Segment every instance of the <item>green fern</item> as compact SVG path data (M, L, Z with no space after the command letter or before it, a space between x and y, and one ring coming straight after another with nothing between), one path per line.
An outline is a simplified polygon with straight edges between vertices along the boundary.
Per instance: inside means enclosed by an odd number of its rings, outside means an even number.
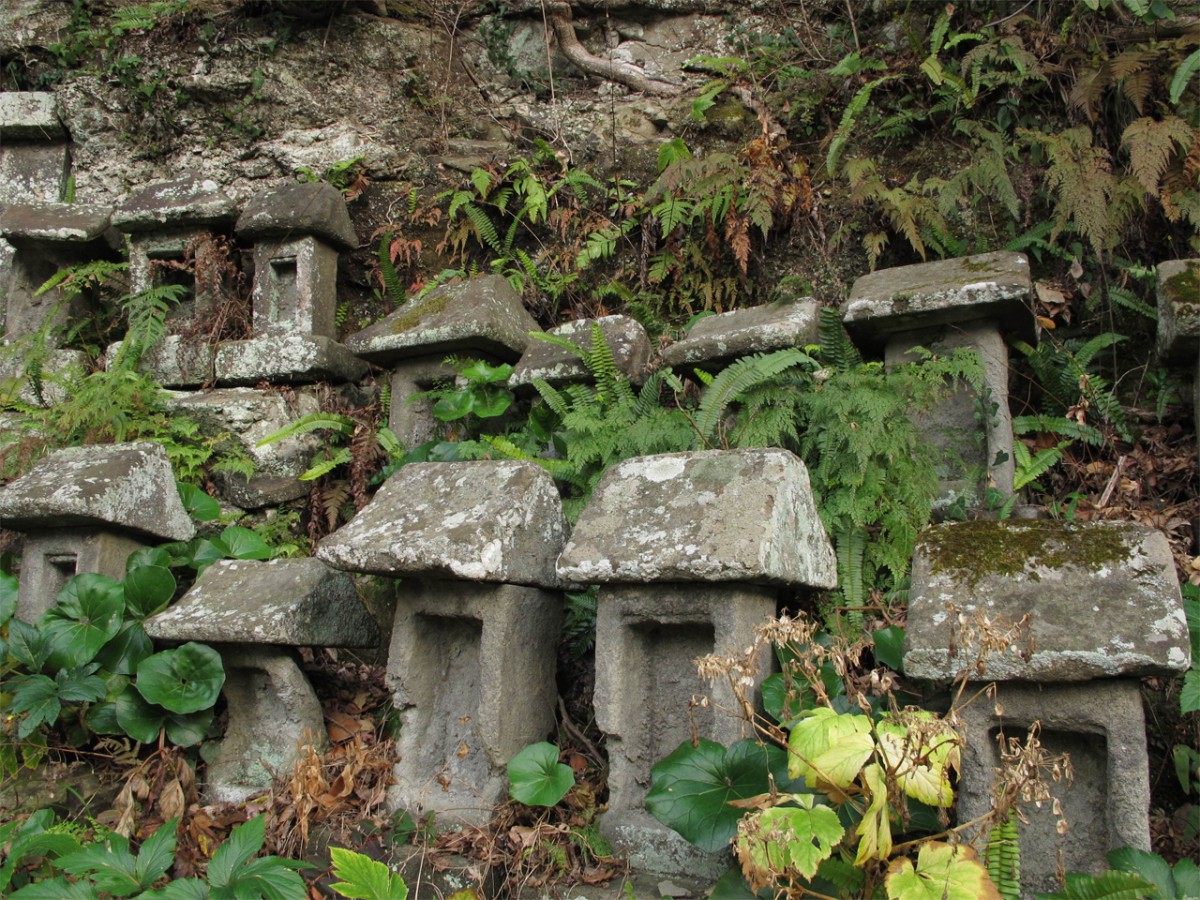
M695 427L705 446L723 445L725 418L732 405L744 397L750 391L777 377L786 370L807 364L815 369L815 361L800 349L790 348L767 354L757 354L741 358L721 371L705 390L695 417ZM779 438L780 445L785 437L781 434ZM738 446L745 446L739 440Z
M406 293L390 254L390 234L385 234L381 240L377 256L380 273L386 291L394 305L399 305L405 299Z
M1021 897L1020 886L1020 847L1016 816L1011 810L1006 818L992 826L984 856L988 873L1003 900L1017 900Z
M256 443L256 447L263 447L285 439L319 430L331 430L347 439L353 435L356 425L355 419L340 414L317 411L301 417L266 436Z

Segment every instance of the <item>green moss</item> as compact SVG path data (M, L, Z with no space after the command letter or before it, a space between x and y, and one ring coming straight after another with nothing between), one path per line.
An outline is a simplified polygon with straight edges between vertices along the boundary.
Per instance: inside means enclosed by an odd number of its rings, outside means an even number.
M966 271L974 273L981 272L999 272L1000 270L993 261L983 261L968 259L963 259L960 264Z
M450 298L446 293L436 296L432 296L424 302L398 317L391 323L390 330L397 334L412 330L420 326L426 318L436 315L444 310Z
M930 529L921 540L923 553L931 560L933 574L946 573L967 581L972 588L981 578L989 576L1012 577L1023 574L1032 579L1036 578L1035 567L1056 568L1073 566L1095 572L1107 566L1118 565L1128 560L1131 553L1123 532L1120 528L1076 526L1052 520L1029 521L982 521L947 524Z
M1164 281L1161 288L1161 295L1179 309L1191 311L1200 308L1200 267L1189 265L1180 272Z

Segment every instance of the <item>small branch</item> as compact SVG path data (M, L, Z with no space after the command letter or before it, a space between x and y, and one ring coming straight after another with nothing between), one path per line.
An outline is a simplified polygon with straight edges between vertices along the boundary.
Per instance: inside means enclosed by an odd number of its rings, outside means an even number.
M634 90L649 94L662 95L677 93L681 88L666 82L650 79L640 68L597 57L588 51L579 41L575 33L569 4L560 2L546 4L547 14L563 55L575 66L583 72L622 84Z

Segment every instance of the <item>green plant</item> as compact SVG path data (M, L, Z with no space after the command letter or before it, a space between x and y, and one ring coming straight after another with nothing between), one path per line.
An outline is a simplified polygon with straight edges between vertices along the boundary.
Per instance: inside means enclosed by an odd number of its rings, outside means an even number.
M363 854L334 846L330 851L333 864L333 876L341 880L330 884L330 889L343 897L365 900L407 900L408 890L402 876L392 874L384 863L373 860Z
M1068 871L1064 887L1056 892L1034 894L1040 900L1069 900L1109 898L1160 898L1164 900L1182 900L1200 895L1200 868L1191 860L1182 860L1172 866L1157 854L1129 847L1111 850L1106 856L1111 869L1098 876Z
M552 807L565 797L575 783L574 773L570 767L559 762L559 749L552 744L544 742L529 745L516 754L508 763L509 794L513 799L530 806Z
M1033 371L1042 394L1042 404L1046 416L1070 419L1081 425L1089 424L1089 419L1097 420L1113 429L1123 440L1132 441L1133 437L1124 412L1107 379L1096 371L1098 356L1105 349L1125 340L1124 336L1105 331L1085 341L1071 340L1059 342L1046 338L1035 348L1020 340L1013 344L1023 354Z

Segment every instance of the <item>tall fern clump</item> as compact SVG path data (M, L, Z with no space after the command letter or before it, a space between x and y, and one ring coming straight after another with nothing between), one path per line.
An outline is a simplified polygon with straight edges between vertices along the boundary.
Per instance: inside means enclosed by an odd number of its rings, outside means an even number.
M864 363L845 336L836 310L822 309L820 357L827 367L814 378L812 390L799 394L796 425L800 452L808 467L822 520L834 541L838 564L841 599L855 624L860 624L869 586L886 587L905 575L918 532L930 519L933 498L938 490L937 453L914 425L914 413L931 409L958 378L977 386L982 383L982 368L977 356L967 350L885 370L880 363Z

